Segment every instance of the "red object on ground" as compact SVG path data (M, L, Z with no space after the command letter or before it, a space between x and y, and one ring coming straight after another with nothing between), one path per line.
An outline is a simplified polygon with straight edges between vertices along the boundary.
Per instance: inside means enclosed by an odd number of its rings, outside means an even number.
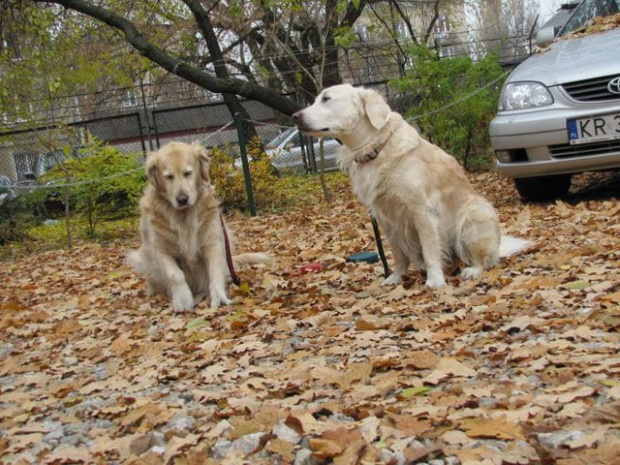
M318 272L322 270L323 266L322 264L318 263L314 263L310 264L304 265L299 268L299 270L301 274L305 274L314 272Z

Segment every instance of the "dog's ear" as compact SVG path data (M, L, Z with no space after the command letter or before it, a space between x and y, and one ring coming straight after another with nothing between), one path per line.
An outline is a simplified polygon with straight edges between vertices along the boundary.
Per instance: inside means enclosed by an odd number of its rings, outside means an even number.
M382 95L375 91L370 89L361 89L362 102L367 116L370 122L374 128L379 129L384 126L391 112L391 109L384 99Z
M210 164L210 158L206 149L198 142L193 142L191 145L193 151L199 164L200 168L200 175L206 182L210 182L209 172Z
M149 152L147 155L145 165L145 169L148 181L155 187L157 188L159 184L157 163L158 161L158 156L157 152Z

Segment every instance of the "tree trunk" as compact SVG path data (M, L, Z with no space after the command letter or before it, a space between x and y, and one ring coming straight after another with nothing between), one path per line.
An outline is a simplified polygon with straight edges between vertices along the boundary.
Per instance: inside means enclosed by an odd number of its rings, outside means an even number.
M67 248L70 249L72 248L72 236L71 223L70 200L70 189L69 185L71 180L69 175L67 175L64 182L68 185L64 188L65 218L65 223L67 242Z
M212 25L208 12L202 6L200 0L183 0L192 12L201 31L213 63L216 76L221 79L226 80L230 79L225 60L223 55L215 32ZM258 135L253 124L247 124L250 117L248 113L234 93L223 93L222 96L227 107L233 118L237 115L241 115L246 122L243 126L246 139L247 142Z

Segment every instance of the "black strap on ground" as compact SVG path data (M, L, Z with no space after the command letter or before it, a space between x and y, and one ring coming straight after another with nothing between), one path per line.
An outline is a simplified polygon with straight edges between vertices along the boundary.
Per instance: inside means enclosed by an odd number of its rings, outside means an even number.
M384 274L387 279L391 273L387 261L383 247L382 241L379 229L377 220L371 214L371 219L375 238L380 258L384 268Z
M235 285L239 286L241 282L235 272L234 267L229 239L226 227L222 215L220 215L221 224L224 238L225 244L226 259L229 271L232 281Z

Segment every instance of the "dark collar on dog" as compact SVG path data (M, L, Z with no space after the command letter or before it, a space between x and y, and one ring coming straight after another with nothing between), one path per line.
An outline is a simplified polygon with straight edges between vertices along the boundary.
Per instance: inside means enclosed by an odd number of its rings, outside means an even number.
M374 147L371 151L367 153L360 159L356 160L358 164L359 163L365 163L373 160L377 158L382 150L384 149L390 139L392 134L390 134L386 140L382 143L377 146Z

